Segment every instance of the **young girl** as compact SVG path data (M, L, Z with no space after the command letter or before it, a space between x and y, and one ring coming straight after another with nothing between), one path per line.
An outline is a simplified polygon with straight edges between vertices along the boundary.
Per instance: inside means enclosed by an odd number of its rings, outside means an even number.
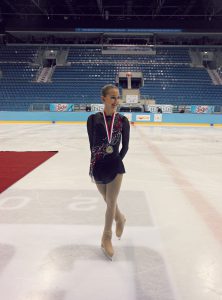
M87 122L87 128L89 139L91 152L90 175L97 186L98 190L102 195L106 203L105 225L102 237L101 246L105 254L111 259L112 259L114 252L111 241L112 235L112 228L113 218L116 222L116 235L119 239L123 232L124 226L126 219L124 215L120 211L117 204L117 199L121 185L123 173L125 173L125 169L122 161L128 150L130 128L128 119L124 116L116 112L117 106L119 102L119 91L117 87L111 84L103 86L101 99L104 104L104 111L89 116ZM119 152L120 140L122 139L122 147Z

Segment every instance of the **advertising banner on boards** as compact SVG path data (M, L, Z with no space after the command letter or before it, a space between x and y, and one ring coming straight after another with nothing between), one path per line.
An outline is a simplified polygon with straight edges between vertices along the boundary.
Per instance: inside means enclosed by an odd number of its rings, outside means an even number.
M50 111L57 112L70 112L74 111L74 104L70 104L60 103L52 104L51 102L50 107Z

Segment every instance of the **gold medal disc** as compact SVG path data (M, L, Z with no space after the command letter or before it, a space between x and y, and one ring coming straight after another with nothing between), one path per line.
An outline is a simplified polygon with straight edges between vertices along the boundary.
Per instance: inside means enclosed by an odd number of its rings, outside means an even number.
M109 154L113 153L113 148L110 144L108 147L107 145L106 152Z

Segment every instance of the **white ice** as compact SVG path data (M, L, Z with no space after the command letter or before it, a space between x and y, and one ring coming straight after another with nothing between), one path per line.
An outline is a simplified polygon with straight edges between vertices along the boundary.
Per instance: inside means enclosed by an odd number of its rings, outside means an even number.
M88 176L89 162L89 147L85 125L33 124L9 124L0 126L0 151L42 151L59 150L57 154L0 194L0 300L7 300L133 300L222 300L222 294L222 128L152 127L132 126L129 152L124 160L126 170L119 198L119 206L127 218L126 226L122 239L113 238L115 253L113 262L107 260L100 248L100 241L104 222L105 204Z

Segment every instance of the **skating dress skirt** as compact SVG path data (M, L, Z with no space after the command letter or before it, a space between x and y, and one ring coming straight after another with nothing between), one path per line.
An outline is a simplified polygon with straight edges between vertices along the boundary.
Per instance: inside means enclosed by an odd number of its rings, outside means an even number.
M128 150L130 128L128 119L124 116L118 113L113 116L105 116L102 112L98 112L89 116L87 122L87 128L90 146L91 154L90 167L89 174L94 182L100 184L106 184L110 182L115 178L117 174L121 174L125 173L125 167L124 169L123 159ZM107 127L109 130L113 119L112 136L110 141L108 140ZM107 147L111 147L112 151L107 151ZM122 140L122 147L120 151L119 150L120 144Z

